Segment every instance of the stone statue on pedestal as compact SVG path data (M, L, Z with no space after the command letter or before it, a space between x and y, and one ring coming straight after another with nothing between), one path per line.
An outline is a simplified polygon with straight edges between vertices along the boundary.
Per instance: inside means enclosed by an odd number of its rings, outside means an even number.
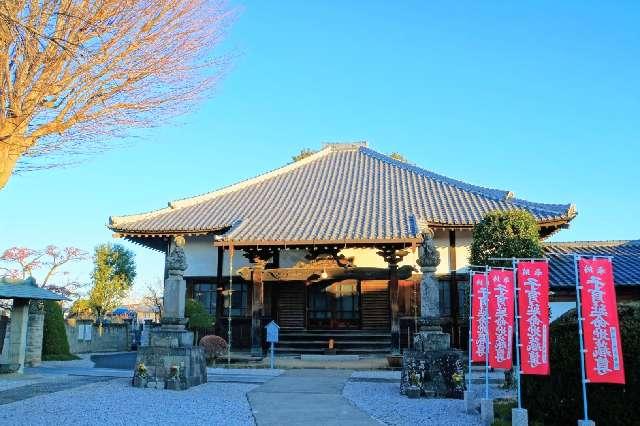
M174 246L170 254L166 257L165 266L168 275L164 282L163 307L163 314L160 329L151 331L149 338L149 346L141 347L138 352L133 382L134 386L145 387L150 386L176 390L182 390L207 382L205 355L202 348L194 345L193 333L185 329L189 319L185 318L186 284L183 275L188 266L186 260L186 256L183 248L184 238L178 235L174 240Z
M440 262L440 255L433 240L434 233L429 227L422 230L423 243L420 248L420 254L417 263L420 267L422 274L421 287L421 325L425 326L432 325L439 325L440 315L439 283L435 276L435 273Z
M417 264L421 267L422 276L421 283L421 316L419 321L420 329L414 336L414 350L405 352L403 358L403 364L401 384L400 390L402 394L409 395L417 392L425 397L456 398L461 398L464 390L464 372L459 351L450 349L450 334L442 332L441 321L439 282L435 275L438 266L440 262L440 255L434 243L434 233L428 226L421 230L423 239Z

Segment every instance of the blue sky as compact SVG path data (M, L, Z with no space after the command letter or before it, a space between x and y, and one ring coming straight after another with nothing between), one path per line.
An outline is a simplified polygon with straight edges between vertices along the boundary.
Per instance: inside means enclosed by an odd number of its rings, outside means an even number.
M21 245L37 248L49 244L77 246L89 251L97 244L113 240L106 226L109 215L136 213L165 206L167 201L206 192L283 165L301 148L320 148L323 142L367 140L372 148L386 153L397 151L424 168L476 184L514 191L518 197L541 202L576 203L579 213L570 228L554 236L554 240L640 239L637 212L640 208L638 158L640 151L640 2L427 2L316 2L236 1L242 10L220 51L235 54L234 65L214 96L176 123L144 132L144 138L73 167L15 176L0 193L0 248ZM154 252L128 243L138 255L138 291L162 274L162 258ZM73 267L73 274L88 282L91 263Z

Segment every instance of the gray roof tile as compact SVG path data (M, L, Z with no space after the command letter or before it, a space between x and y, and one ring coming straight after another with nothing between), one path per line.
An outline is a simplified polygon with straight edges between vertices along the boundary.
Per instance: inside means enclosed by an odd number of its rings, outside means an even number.
M575 288L575 275L573 257L566 254L578 254L608 256L613 256L614 281L616 286L640 286L640 241L580 241L578 242L552 243L544 244L545 255L549 258L550 278L550 284L552 288Z
M131 234L226 231L225 236L235 241L328 241L413 239L419 235L418 222L447 226L470 226L479 222L488 211L522 209L531 212L539 222L570 221L576 213L571 205L534 203L514 198L510 192L476 186L443 176L404 162L400 162L360 144L332 145L305 159L249 180L206 194L169 203L168 208L139 215L111 217L109 226L113 231Z

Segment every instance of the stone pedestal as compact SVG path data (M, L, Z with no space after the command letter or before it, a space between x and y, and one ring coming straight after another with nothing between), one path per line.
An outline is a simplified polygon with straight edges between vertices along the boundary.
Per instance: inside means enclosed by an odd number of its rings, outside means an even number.
M513 408L512 411L512 426L528 426L528 413L526 409L520 408Z
M464 394L464 370L461 351L450 350L424 352L418 351L404 351L400 390L401 394L407 395L407 388L418 386L421 390L421 395L430 398L451 398L462 399Z
M440 260L439 254L433 242L433 232L426 227L422 232L424 239L417 262L421 268L422 276L420 289L421 293L421 317L419 321L420 330L414 334L414 351L405 352L403 359L402 379L400 389L402 394L408 386L420 386L423 396L439 398L455 398L462 399L465 391L464 378L464 370L462 361L463 355L461 351L451 349L451 342L450 335L442 331L440 320L439 280L434 276Z
M143 386L152 381L165 383L165 388L171 388L177 390L183 390L193 386L199 385L207 382L206 361L203 349L199 347L189 346L147 346L139 349L137 359L137 365L144 364L147 369L148 379L143 382ZM165 340L164 336L158 336L158 341L175 341L173 336ZM167 382L177 382L178 386L167 386ZM177 368L176 378L172 373L172 369ZM152 334L162 334L162 331L152 332Z
M206 360L203 348L193 345L193 333L186 330L187 320L184 316L186 285L182 272L187 268L184 252L180 246L176 246L167 258L167 269L170 276L165 280L164 293L164 314L160 329L149 331L149 346L141 347L138 352L133 381L134 386L142 387L151 386L174 390L182 390L207 382Z
M450 336L448 333L444 333L439 326L421 326L419 332L415 333L414 338L414 347L416 351L424 352L437 351L444 351L450 349Z
M16 372L23 373L27 340L27 333L29 314L29 300L21 299L14 299L11 314L9 351L8 364L16 366L17 368Z
M488 426L492 424L494 420L494 413L493 400L491 399L481 398L481 420L483 424Z
M473 413L475 410L475 396L473 391L464 391L465 412L469 413Z
M421 318L439 318L441 314L440 311L439 286L440 286L439 282L435 276L436 266L421 266L422 277L420 287Z

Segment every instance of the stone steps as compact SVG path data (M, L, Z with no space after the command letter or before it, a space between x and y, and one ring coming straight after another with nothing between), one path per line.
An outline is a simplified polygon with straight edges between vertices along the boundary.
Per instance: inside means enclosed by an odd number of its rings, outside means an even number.
M329 346L329 340L333 338L334 344L334 348L337 354L362 355L373 354L384 354L389 353L391 345L391 340L390 333L376 331L356 330L285 330L280 332L280 340L275 349L278 354L323 354Z

